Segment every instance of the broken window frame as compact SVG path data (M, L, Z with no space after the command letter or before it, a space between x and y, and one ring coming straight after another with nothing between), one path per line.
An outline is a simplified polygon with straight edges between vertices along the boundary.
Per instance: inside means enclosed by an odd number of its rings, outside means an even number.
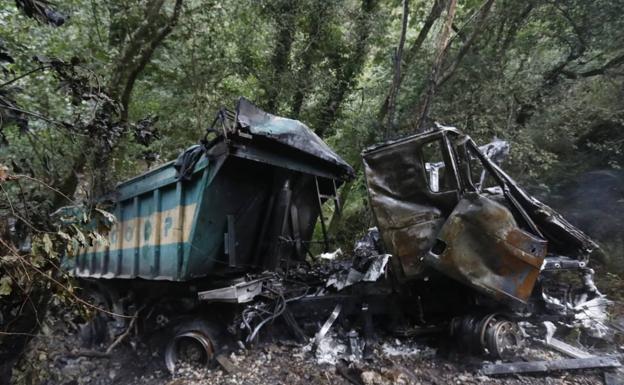
M426 187L429 193L440 196L455 193L458 198L460 193L462 184L459 175L454 147L445 132L442 132L437 135L433 135L422 142L418 143L417 151L419 152L420 164L423 170L423 183ZM431 179L430 172L427 168L427 163L424 158L424 149L429 143L439 142L439 150L442 157L443 167L448 174L444 176L448 184L443 191L439 186L438 191L434 191L430 183Z
M447 156L446 145L444 140L444 136L432 138L420 144L419 151L421 166L424 170L425 184L428 188L430 193L438 193L443 194L458 189L456 178L452 178L447 174L453 169L447 165L450 165L448 158L452 159L452 156ZM426 159L426 150L429 145L435 145L431 148L435 153L431 159ZM439 162L433 162L437 157L441 158ZM440 178L441 175L440 170L444 170L443 178ZM444 182L444 186L440 185Z
M485 172L489 173L497 184L502 190L504 196L509 203L511 209L517 213L524 223L523 227L533 234L544 239L544 236L530 216L513 196L509 187L505 179L506 174L495 164L482 153L477 145L472 139L468 139L467 143L467 150L468 154L472 151L483 166ZM480 189L476 191L480 194Z
M469 173L470 182L475 191L479 193L483 192L485 187L484 185L489 176L490 178L494 179L494 176L488 170L480 159L475 151L471 146L466 149L467 161L470 172ZM480 166L481 168L478 178L479 178L478 182L473 180L473 172L480 171L476 169ZM496 181L497 185L502 188L498 182Z

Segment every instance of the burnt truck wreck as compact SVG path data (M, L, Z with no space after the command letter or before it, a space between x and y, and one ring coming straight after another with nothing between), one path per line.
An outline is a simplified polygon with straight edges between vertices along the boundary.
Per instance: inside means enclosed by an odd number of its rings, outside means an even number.
M455 127L438 126L430 131L374 146L363 152L364 169L371 208L385 248L392 255L391 264L393 276L400 286L416 285L422 291L424 282L437 305L448 310L438 322L446 323L443 317L452 317L447 329L465 348L497 358L510 357L523 339L516 323L523 321L539 322L556 319L568 325L577 324L589 328L588 333L597 337L607 334L604 311L608 302L593 283L594 272L588 265L591 254L598 249L597 244L558 213L523 190L499 165L509 151L509 145L501 139L480 147L470 138ZM577 286L573 288L558 279L562 273L577 276ZM455 287L446 281L447 276L462 285Z
M241 97L233 112L222 108L201 144L188 149L176 160L118 185L112 200L116 223L103 243L85 248L75 257L64 259L65 269L82 281L83 295L108 312L98 313L81 327L86 343L96 344L117 338L132 326L163 348L166 367L173 373L179 361L192 361L204 365L225 360L223 351L257 342L263 331L272 336L282 331L319 353L334 324L340 324L352 356L364 355L378 333L405 336L440 334L449 336L472 352L499 358L510 357L523 340L518 321L558 320L567 325L593 326L590 317L578 316L587 308L604 307L606 301L592 282L593 271L586 265L597 244L550 208L529 195L498 166L508 151L508 144L500 140L481 147L456 128L438 126L430 131L375 146L363 151L364 172L371 210L377 226L357 242L350 258L327 252L329 244L323 213L326 201L340 210L337 188L355 175L353 169L301 122L268 114ZM578 286L572 289L556 278L561 271L578 277ZM320 258L311 252L316 242L326 247ZM313 237L317 221L322 242Z
M370 148L363 153L370 203L385 245L394 257L393 262L395 273L401 281L421 277L429 267L455 279L494 299L516 305L528 303L540 273L553 269L570 268L592 273L586 266L591 252L598 247L592 240L565 220L561 215L528 194L511 179L496 163L507 150L506 144L501 141L479 148L470 137L451 127L439 127L434 130Z

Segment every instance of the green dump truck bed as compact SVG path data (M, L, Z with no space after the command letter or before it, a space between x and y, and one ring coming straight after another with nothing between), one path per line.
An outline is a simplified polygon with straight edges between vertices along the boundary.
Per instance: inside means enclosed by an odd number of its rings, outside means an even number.
M167 163L118 185L114 194L116 222L106 237L107 241L82 249L77 257L67 260L65 265L75 276L98 278L139 278L157 280L186 281L215 274L274 268L288 258L304 258L318 215L321 201L335 193L336 186L353 175L352 169L301 122L269 115L241 97L235 112L222 112L216 129L218 136L214 141L190 148L177 161Z

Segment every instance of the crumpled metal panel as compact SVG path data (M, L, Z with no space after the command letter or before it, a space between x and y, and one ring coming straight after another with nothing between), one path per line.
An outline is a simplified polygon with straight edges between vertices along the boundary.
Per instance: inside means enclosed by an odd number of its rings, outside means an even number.
M440 231L437 243L424 259L430 264L440 271L475 288L483 293L500 300L511 300L526 302L531 293L547 251L547 242L519 228L511 212L504 206L488 198L478 194L469 194L461 200Z
M341 158L317 135L304 124L300 121L283 117L273 115L260 109L242 96L238 101L236 108L236 116L237 122L240 127L248 130L251 134L264 137L272 141L276 141L330 163L340 168L344 174L345 179L353 178L354 174L353 168Z
M432 197L421 187L426 180L422 164L417 156L418 152L416 147L420 144L408 140L395 143L391 148L380 151L370 150L363 155L364 168L371 207L382 236L383 243L387 250L394 255L393 262L401 273L401 278L408 278L421 274L424 268L421 258L431 247L438 232L445 220L444 212L432 201ZM454 194L450 199L457 199Z
M587 260L590 254L599 247L592 239L579 229L566 220L562 215L526 192L509 176L498 166L490 162L492 168L497 172L508 192L525 211L538 228L544 238L550 242L551 248L551 252L574 257L581 260Z

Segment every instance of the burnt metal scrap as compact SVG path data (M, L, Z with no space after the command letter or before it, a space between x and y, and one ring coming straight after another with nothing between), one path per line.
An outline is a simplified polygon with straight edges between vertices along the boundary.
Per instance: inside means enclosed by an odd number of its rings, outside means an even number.
M483 365L482 372L487 375L497 375L523 373L532 373L567 370L602 368L614 368L622 366L618 359L613 357L592 357L588 358L582 358L564 359L549 361L520 362L491 364Z

